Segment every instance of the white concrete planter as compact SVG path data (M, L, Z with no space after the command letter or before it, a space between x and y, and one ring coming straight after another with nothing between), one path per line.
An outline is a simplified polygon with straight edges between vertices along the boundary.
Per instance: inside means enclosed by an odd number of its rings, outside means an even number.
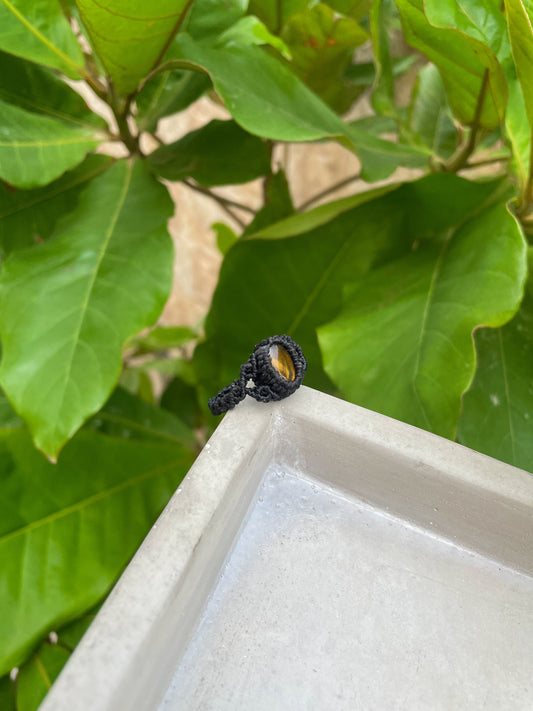
M456 710L533 709L533 476L427 433L304 387L282 403L262 405L248 399L225 417L120 580L40 708L44 711L152 711L156 710L255 711Z

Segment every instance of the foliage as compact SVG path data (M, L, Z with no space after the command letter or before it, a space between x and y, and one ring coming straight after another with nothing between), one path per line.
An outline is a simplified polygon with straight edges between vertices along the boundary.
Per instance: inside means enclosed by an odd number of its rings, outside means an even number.
M520 0L282 0L112 0L104 4L89 0L0 0L0 335L2 347L0 409L0 677L19 666L17 679L0 678L1 708L35 709L77 640L89 611L104 598L217 422L206 410L206 399L232 380L255 342L275 333L288 333L301 343L310 363L307 383L533 471L530 430L533 417L533 287L531 277L533 106L533 8ZM180 181L221 204L230 223L214 225L223 259L218 284L205 322L197 327L156 325L172 285L173 246L166 225L173 212L167 181ZM280 160L279 142L334 141L359 157L360 172L297 206ZM159 120L185 110L203 95L226 106L227 120L213 120L166 146L158 135ZM258 210L220 195L214 187L241 184L260 179L265 202ZM106 119L92 110L84 98L90 95L107 105ZM354 185L352 196L327 202L340 186ZM353 114L362 97L370 97L372 112ZM151 380L156 370L164 382L163 392L156 395ZM123 158L109 157L109 144L121 144ZM399 168L415 169L402 180Z

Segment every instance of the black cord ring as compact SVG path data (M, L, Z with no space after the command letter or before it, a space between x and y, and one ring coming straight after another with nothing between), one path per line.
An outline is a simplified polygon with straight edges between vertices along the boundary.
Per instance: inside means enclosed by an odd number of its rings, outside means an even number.
M307 368L307 362L301 348L293 339L286 335L269 337L257 344L248 361L241 366L239 377L229 385L225 387L214 397L208 400L208 405L213 415L219 415L234 407L248 395L261 402L266 402L282 400L292 394L301 384Z

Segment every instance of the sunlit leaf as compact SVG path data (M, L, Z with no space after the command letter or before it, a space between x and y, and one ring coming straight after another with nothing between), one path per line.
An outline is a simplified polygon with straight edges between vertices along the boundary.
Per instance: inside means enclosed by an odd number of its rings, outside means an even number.
M476 119L482 128L494 129L503 119L507 98L507 89L503 71L494 53L484 42L460 30L436 27L432 25L426 16L422 0L395 0L400 12L405 37L409 44L420 51L438 67L441 74L452 110L462 123L470 126Z
M49 183L82 161L85 155L98 144L103 137L94 129L74 126L48 116L31 113L20 108L0 101L0 178L17 187L31 188Z
M77 208L59 223L51 240L40 246L14 252L4 263L0 278L0 328L4 352L0 372L1 382L11 401L30 426L37 446L54 457L66 440L73 435L87 417L97 411L107 399L120 374L122 342L157 319L169 293L172 277L172 243L165 226L174 208L166 190L145 172L142 165L129 161L121 161L92 181L80 196Z
M191 4L191 0L153 0L149 3L133 3L129 0L116 0L112 3L104 4L95 0L77 0L81 18L89 34L92 44L111 78L117 91L124 94L128 94L136 89L141 79L149 73L164 55L174 35L180 27Z
M527 113L530 124L533 128L533 28L532 24L533 8L530 3L522 0L506 0L505 5L512 50L516 65L517 74L521 84Z
M471 383L475 369L475 357L472 333L479 326L498 326L510 319L520 303L526 271L526 248L523 236L516 222L502 203L487 208L466 222L422 243L416 251L372 270L346 293L341 315L319 330L319 338L327 373L351 401L447 437L455 437L460 410L461 396Z
M359 282L372 266L411 253L413 243L445 231L479 208L498 187L493 183L475 184L444 173L399 187L388 186L320 207L305 214L292 216L236 243L228 252L223 263L218 284L205 325L206 341L197 347L194 354L195 371L207 398L233 380L255 344L268 334L287 333L300 343L309 362L306 384L330 391L334 388L322 369L322 361L315 332L317 327L332 320L341 309L343 287Z
M83 73L83 57L82 52L57 0L5 0L0 0L0 50L4 51L59 70L71 78L79 78Z

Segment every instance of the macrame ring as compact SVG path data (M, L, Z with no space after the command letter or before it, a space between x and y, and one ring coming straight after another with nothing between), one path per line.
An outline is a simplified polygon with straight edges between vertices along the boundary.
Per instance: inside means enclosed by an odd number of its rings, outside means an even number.
M222 389L217 395L209 400L208 405L213 415L218 415L232 408L248 394L255 399L261 402L279 401L291 395L301 384L307 368L307 362L301 348L293 339L286 335L269 337L257 344L247 363L240 367L240 377L231 384Z

